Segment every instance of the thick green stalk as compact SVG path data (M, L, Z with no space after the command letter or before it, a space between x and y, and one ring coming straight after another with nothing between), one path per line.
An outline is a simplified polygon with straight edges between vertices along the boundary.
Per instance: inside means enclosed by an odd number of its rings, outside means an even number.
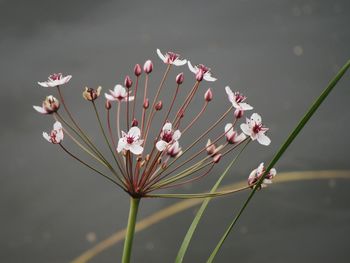
M276 154L267 167L265 173L261 177L236 216L231 223L213 251L208 260L207 263L211 263L214 259L226 239L236 223L240 217L257 190L267 174L270 170L277 162L284 153L300 132L318 108L326 98L346 72L350 66L350 59L340 70L337 74L331 81L326 88L312 105L308 111L280 148Z
M137 216L140 199L131 197L130 200L130 208L126 235L124 245L122 260L122 263L129 263L131 258L131 253L132 249L133 239L135 231L136 220Z

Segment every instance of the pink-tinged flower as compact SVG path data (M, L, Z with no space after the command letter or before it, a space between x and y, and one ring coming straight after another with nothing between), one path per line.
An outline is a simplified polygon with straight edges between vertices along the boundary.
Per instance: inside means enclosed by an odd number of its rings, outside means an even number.
M146 74L148 74L152 72L153 68L153 64L151 60L147 60L144 64L143 69Z
M45 132L43 132L43 137L49 142L53 144L60 144L64 137L63 130L62 126L60 122L56 121L53 126L53 130L49 134Z
M59 109L60 105L59 102L56 98L51 95L49 97L48 95L44 101L43 100L42 107L38 106L33 106L34 109L38 112L42 114L51 114L55 112Z
M110 101L120 101L118 102L124 101L128 101L126 100L132 101L134 100L134 96L130 96L130 94L128 99L128 93L124 87L122 85L118 84L114 87L114 90L109 90L110 94L105 93L105 98Z
M117 151L120 152L123 150L127 151L131 151L133 154L138 155L142 153L143 151L143 147L141 146L144 140L140 140L140 136L141 132L139 128L137 127L133 127L127 132L129 133L126 133L122 131L122 136L119 140L117 148Z
M73 77L70 75L66 75L68 76L63 77L62 73L57 73L53 74L48 77L48 81L42 82L38 82L39 85L43 87L55 87L60 86L69 82L69 80Z
M173 157L177 157L182 154L181 147L179 146L179 142L177 141L174 143L168 148L167 153L169 156Z
M225 134L227 141L231 144L233 144L241 142L246 139L246 135L244 133L238 134L233 128L233 127L232 123L229 123L225 125Z
M261 163L258 167L251 172L248 178L248 185L252 187L252 189L254 185L264 173L266 171L264 165L264 163ZM259 189L262 188L267 187L267 185L272 183L272 179L276 176L277 172L275 168L272 168L269 172L265 177L261 185L260 185Z
M213 94L210 88L205 92L204 97L204 99L208 102L210 102L213 98Z
M183 83L184 79L184 73L182 72L180 73L176 76L176 83L180 85Z
M230 101L235 109L241 111L252 110L253 108L253 107L243 101L247 100L245 99L247 98L238 92L232 92L232 91L228 85L227 87L226 85L225 90L228 96L229 101Z
M181 60L180 57L180 55L172 52L167 52L163 55L159 49L157 49L157 53L160 59L166 64L171 64L177 66L181 66L186 64L187 62L187 60L185 59Z
M140 65L138 64L136 64L134 68L134 73L137 77L141 75L142 71L142 69Z
M265 134L265 132L269 129L265 127L264 127L262 123L261 122L261 117L258 113L253 113L250 119L246 118L246 123L242 123L240 126L242 130L246 135L250 136L252 140L257 140L260 144L268 146L271 142L271 141Z
M97 99L100 95L102 88L100 85L97 89L93 89L91 88L85 87L85 89L82 95L83 95L83 98L89 101L93 101Z
M181 136L181 132L179 130L173 131L172 126L173 125L169 122L167 122L163 127L161 135L161 140L160 140L156 143L156 147L159 151L163 151L170 145L178 141Z
M217 79L211 76L210 68L207 67L202 64L200 64L197 66L192 66L191 62L189 60L188 62L188 66L191 72L195 74L197 82L198 81L202 81L204 78L204 80L212 82L217 80Z

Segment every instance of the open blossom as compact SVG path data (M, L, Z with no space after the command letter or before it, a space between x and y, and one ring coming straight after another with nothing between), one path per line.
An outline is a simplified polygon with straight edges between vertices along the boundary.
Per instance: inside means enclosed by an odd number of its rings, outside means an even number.
M120 152L123 150L130 151L134 154L137 155L141 154L143 151L143 147L141 146L144 140L140 140L140 136L141 132L139 128L137 127L133 127L127 132L129 133L126 133L122 131L122 136L119 140L117 148L117 151Z
M163 55L159 49L157 49L157 53L160 59L166 64L171 64L177 66L181 66L186 64L187 62L186 58L181 60L180 57L179 59L180 55L172 52L167 52Z
M189 60L188 62L188 66L191 72L195 74L197 82L198 81L202 81L204 78L204 80L212 82L217 80L217 79L211 76L210 68L207 67L202 64L200 64L197 66L192 66L191 62Z
M244 133L238 134L233 128L233 124L231 123L229 123L225 125L225 134L227 141L231 144L233 144L241 142L246 139L246 135Z
M110 94L105 93L105 98L110 101L120 101L118 102L124 101L128 101L126 100L132 101L134 100L134 96L130 96L130 94L128 99L128 93L124 87L122 85L118 84L114 87L114 90L109 90Z
M51 94L49 97L48 95L44 101L43 100L42 107L38 106L33 106L34 109L38 112L42 114L51 114L55 112L59 109L60 105L58 100L54 97Z
M173 125L169 122L168 122L163 126L161 134L161 140L160 140L156 143L156 147L159 151L163 151L170 145L178 141L181 136L181 132L179 130L173 131L172 126Z
M40 82L38 82L39 85L43 87L55 87L60 86L69 82L69 80L73 77L70 75L66 75L68 76L63 77L62 73L54 73L48 77L48 81Z
M251 172L248 178L248 185L252 187L259 179L264 173L265 171L264 163L261 163L258 167ZM267 187L267 185L272 183L272 179L276 176L277 172L275 168L272 168L269 172L265 177L261 185L260 184L260 188L263 187L261 188Z
M228 96L229 101L232 103L233 107L237 110L245 111L248 110L252 110L253 108L252 106L244 102L246 99L247 98L238 92L232 92L232 91L228 85L227 87L226 85L225 90Z
M43 137L49 142L53 144L58 144L62 141L64 136L63 131L63 130L62 126L60 122L56 121L53 126L53 130L52 130L49 135L47 132L43 132Z
M265 132L269 129L265 127L264 127L261 121L261 117L258 113L253 113L250 119L246 118L246 123L242 123L240 126L242 130L246 135L250 136L252 140L257 140L260 144L268 146L271 142L271 141L265 134Z

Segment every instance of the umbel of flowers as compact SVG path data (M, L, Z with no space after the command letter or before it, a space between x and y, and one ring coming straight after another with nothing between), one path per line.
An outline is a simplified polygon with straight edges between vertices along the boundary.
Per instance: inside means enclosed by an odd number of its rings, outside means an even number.
M89 136L78 123L65 102L61 88L71 80L71 75L64 76L60 73L50 75L47 81L37 83L41 86L56 91L58 99L50 94L41 105L33 107L40 114L51 115L55 121L52 132L42 134L47 141L58 146L76 160L112 182L136 200L148 197L164 197L187 198L214 197L252 188L264 172L264 168L262 164L250 173L246 187L222 192L189 194L178 193L169 195L155 192L159 190L178 187L198 180L210 175L213 168L223 158L240 154L248 143L255 141L265 146L270 144L270 140L266 134L268 130L263 124L261 116L257 113L249 114L247 119L239 125L240 120L245 116L247 111L252 111L253 107L246 102L246 97L239 92L233 92L230 87L210 89L204 86L217 80L212 75L211 69L202 64L195 65L173 52L162 53L158 48L157 54L165 66L165 72L156 89L148 84L155 67L150 59L142 65L135 65L133 72L134 77L126 76L123 84L117 84L102 96L101 87L95 88L86 87L81 95L91 105L96 117L96 122L106 143L110 156L106 155L101 146L94 143L95 139ZM183 144L182 139L190 133L191 129L199 129L197 123L203 119L209 105L215 101L212 89L216 92L227 92L227 109L223 112L219 112L213 121L206 119L207 126L198 137L194 138L188 146ZM187 64L192 77L188 77L188 82L193 83L188 90L185 86L185 73L179 72L171 84L166 86L169 72L173 69ZM84 157L70 152L70 143L75 143L81 148L82 152L94 158L100 166L85 161ZM193 107L193 99L198 95L203 97L202 108ZM127 241L124 250L123 262L129 262L127 249L132 250ZM271 170L263 185L270 183L277 171ZM165 93L172 98L168 104L162 102L161 95ZM197 112L193 118L187 119L188 111ZM218 134L213 133L219 125L223 131ZM103 108L98 106L98 100L104 99ZM153 89L154 96L149 97L149 89ZM178 100L181 92L184 99ZM102 116L101 109L105 112Z

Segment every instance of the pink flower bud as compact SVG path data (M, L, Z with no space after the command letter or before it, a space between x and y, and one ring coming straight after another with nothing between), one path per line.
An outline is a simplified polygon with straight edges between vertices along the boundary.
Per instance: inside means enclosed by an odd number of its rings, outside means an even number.
M236 109L234 113L234 116L238 119L242 117L244 113L244 111L239 109Z
M142 71L142 69L140 65L138 64L136 64L134 68L134 73L137 77L141 75Z
M131 78L127 75L125 78L124 82L124 86L129 89L132 85L133 82L132 82Z
M149 100L146 98L143 104L144 109L148 109L149 105Z
M112 106L109 100L106 100L105 104L105 108L108 110L111 109Z
M195 76L197 81L199 82L203 80L204 74L202 70L199 70L196 74Z
M212 143L210 139L208 139L208 141L206 145L206 150L208 155L213 155L211 154L215 153L216 149L215 145Z
M162 102L163 101L158 101L155 106L155 110L158 111L160 111L161 110L163 105Z
M176 77L176 83L180 85L183 83L184 79L184 73L179 73Z
M210 88L205 92L204 97L204 99L208 102L210 102L213 98L213 94Z
M143 69L146 74L148 74L152 72L153 68L153 64L151 60L147 60L144 65Z
M138 122L137 119L133 119L132 123L131 124L132 127L134 127L138 126Z
M220 160L222 156L223 155L219 153L217 154L213 157L213 161L214 163L218 163Z

